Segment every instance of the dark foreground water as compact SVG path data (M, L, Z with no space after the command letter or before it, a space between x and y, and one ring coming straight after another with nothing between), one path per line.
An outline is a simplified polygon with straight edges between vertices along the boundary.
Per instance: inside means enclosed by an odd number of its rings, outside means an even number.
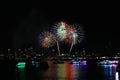
M0 76L0 80L119 80L119 77L120 73L118 72L116 72L117 66L118 65L103 65L97 66L93 64L89 65L85 64L70 64L70 61L66 61L65 63L61 64L55 64L51 61L48 61L49 68L45 69L26 69L22 68L17 70L13 65L12 67L12 64L8 62L2 62L4 61L0 62L0 70L1 74Z

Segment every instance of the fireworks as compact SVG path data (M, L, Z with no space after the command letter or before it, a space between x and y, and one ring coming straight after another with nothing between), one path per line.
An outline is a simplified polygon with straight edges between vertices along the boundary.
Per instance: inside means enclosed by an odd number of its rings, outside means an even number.
M67 34L65 42L66 41L68 43L75 45L76 43L80 43L84 38L84 33L82 29L79 25L75 24L70 26L69 26L67 30Z
M40 42L43 48L44 47L48 48L54 46L56 43L56 38L52 33L48 32L43 32L40 37Z
M59 41L62 41L66 39L67 29L68 26L70 26L66 23L64 22L60 22L58 23L53 26L54 30L54 32L56 36Z
M52 30L53 34L49 32L46 32L42 33L42 34L40 38L40 42L43 48L44 47L48 48L54 46L56 44L58 49L58 53L60 54L59 41L65 41L67 43L71 44L70 51L69 49L69 54L70 54L73 47L73 45L78 44L76 43L81 43L83 41L84 37L84 32L82 28L82 27L77 24L70 25L65 22L59 22L53 25L53 29Z
M66 40L64 41L71 44L72 42L74 44L79 43L83 40L84 36L83 30L82 29L79 25L75 24L74 25L70 25L64 22L60 22L56 24L53 26L54 31L53 29L54 33L59 41L61 41Z
M82 28L81 29L79 25L75 24L76 25L72 25L67 28L67 34L65 42L66 40L66 42L71 44L70 50L69 53L70 54L73 47L73 45L77 44L75 43L80 43L84 38L84 34Z
M58 41L62 41L66 39L67 30L68 24L64 22L60 22L55 24L54 24L53 29L54 35L55 33L57 40L57 44L58 52L59 56L60 54L59 42Z

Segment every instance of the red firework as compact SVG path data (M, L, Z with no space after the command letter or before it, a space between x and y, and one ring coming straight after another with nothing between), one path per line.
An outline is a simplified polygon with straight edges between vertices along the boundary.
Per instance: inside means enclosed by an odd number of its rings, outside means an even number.
M80 43L84 38L84 34L82 29L79 25L75 24L74 25L68 26L67 29L66 39L65 40L66 42L71 44L71 42L74 46L76 43Z
M73 42L72 35L73 31L73 27L69 26L67 28L67 32L65 41L68 43L72 43Z

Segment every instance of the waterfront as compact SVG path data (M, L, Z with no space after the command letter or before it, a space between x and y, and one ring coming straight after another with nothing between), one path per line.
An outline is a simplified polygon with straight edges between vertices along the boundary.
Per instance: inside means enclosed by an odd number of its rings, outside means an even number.
M92 79L97 80L120 80L118 79L119 77L119 73L120 75L119 71L117 72L116 73L117 67L117 65L116 64L106 65L98 65L100 66L93 64L81 64L75 63L71 64L70 61L65 61L64 63L54 64L53 61L48 61L48 65L49 67L44 69L34 68L27 69L25 68L18 68L16 71L16 67L12 66L12 64L6 64L7 62L3 64L1 63L2 64L1 69L1 71L3 79L4 80L7 78L10 80L94 80Z

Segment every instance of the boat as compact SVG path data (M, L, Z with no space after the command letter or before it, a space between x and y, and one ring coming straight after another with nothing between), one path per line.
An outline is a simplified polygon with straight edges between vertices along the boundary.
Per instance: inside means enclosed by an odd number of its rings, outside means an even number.
M118 64L119 61L115 60L105 60L97 62L98 65L109 65L114 64Z
M41 61L23 61L25 62L21 61L23 62L17 62L16 67L19 68L32 69L38 68L39 69L47 69L48 67L48 62L44 61L45 62Z
M79 64L80 62L81 61L77 60L74 59L70 61L70 64Z

